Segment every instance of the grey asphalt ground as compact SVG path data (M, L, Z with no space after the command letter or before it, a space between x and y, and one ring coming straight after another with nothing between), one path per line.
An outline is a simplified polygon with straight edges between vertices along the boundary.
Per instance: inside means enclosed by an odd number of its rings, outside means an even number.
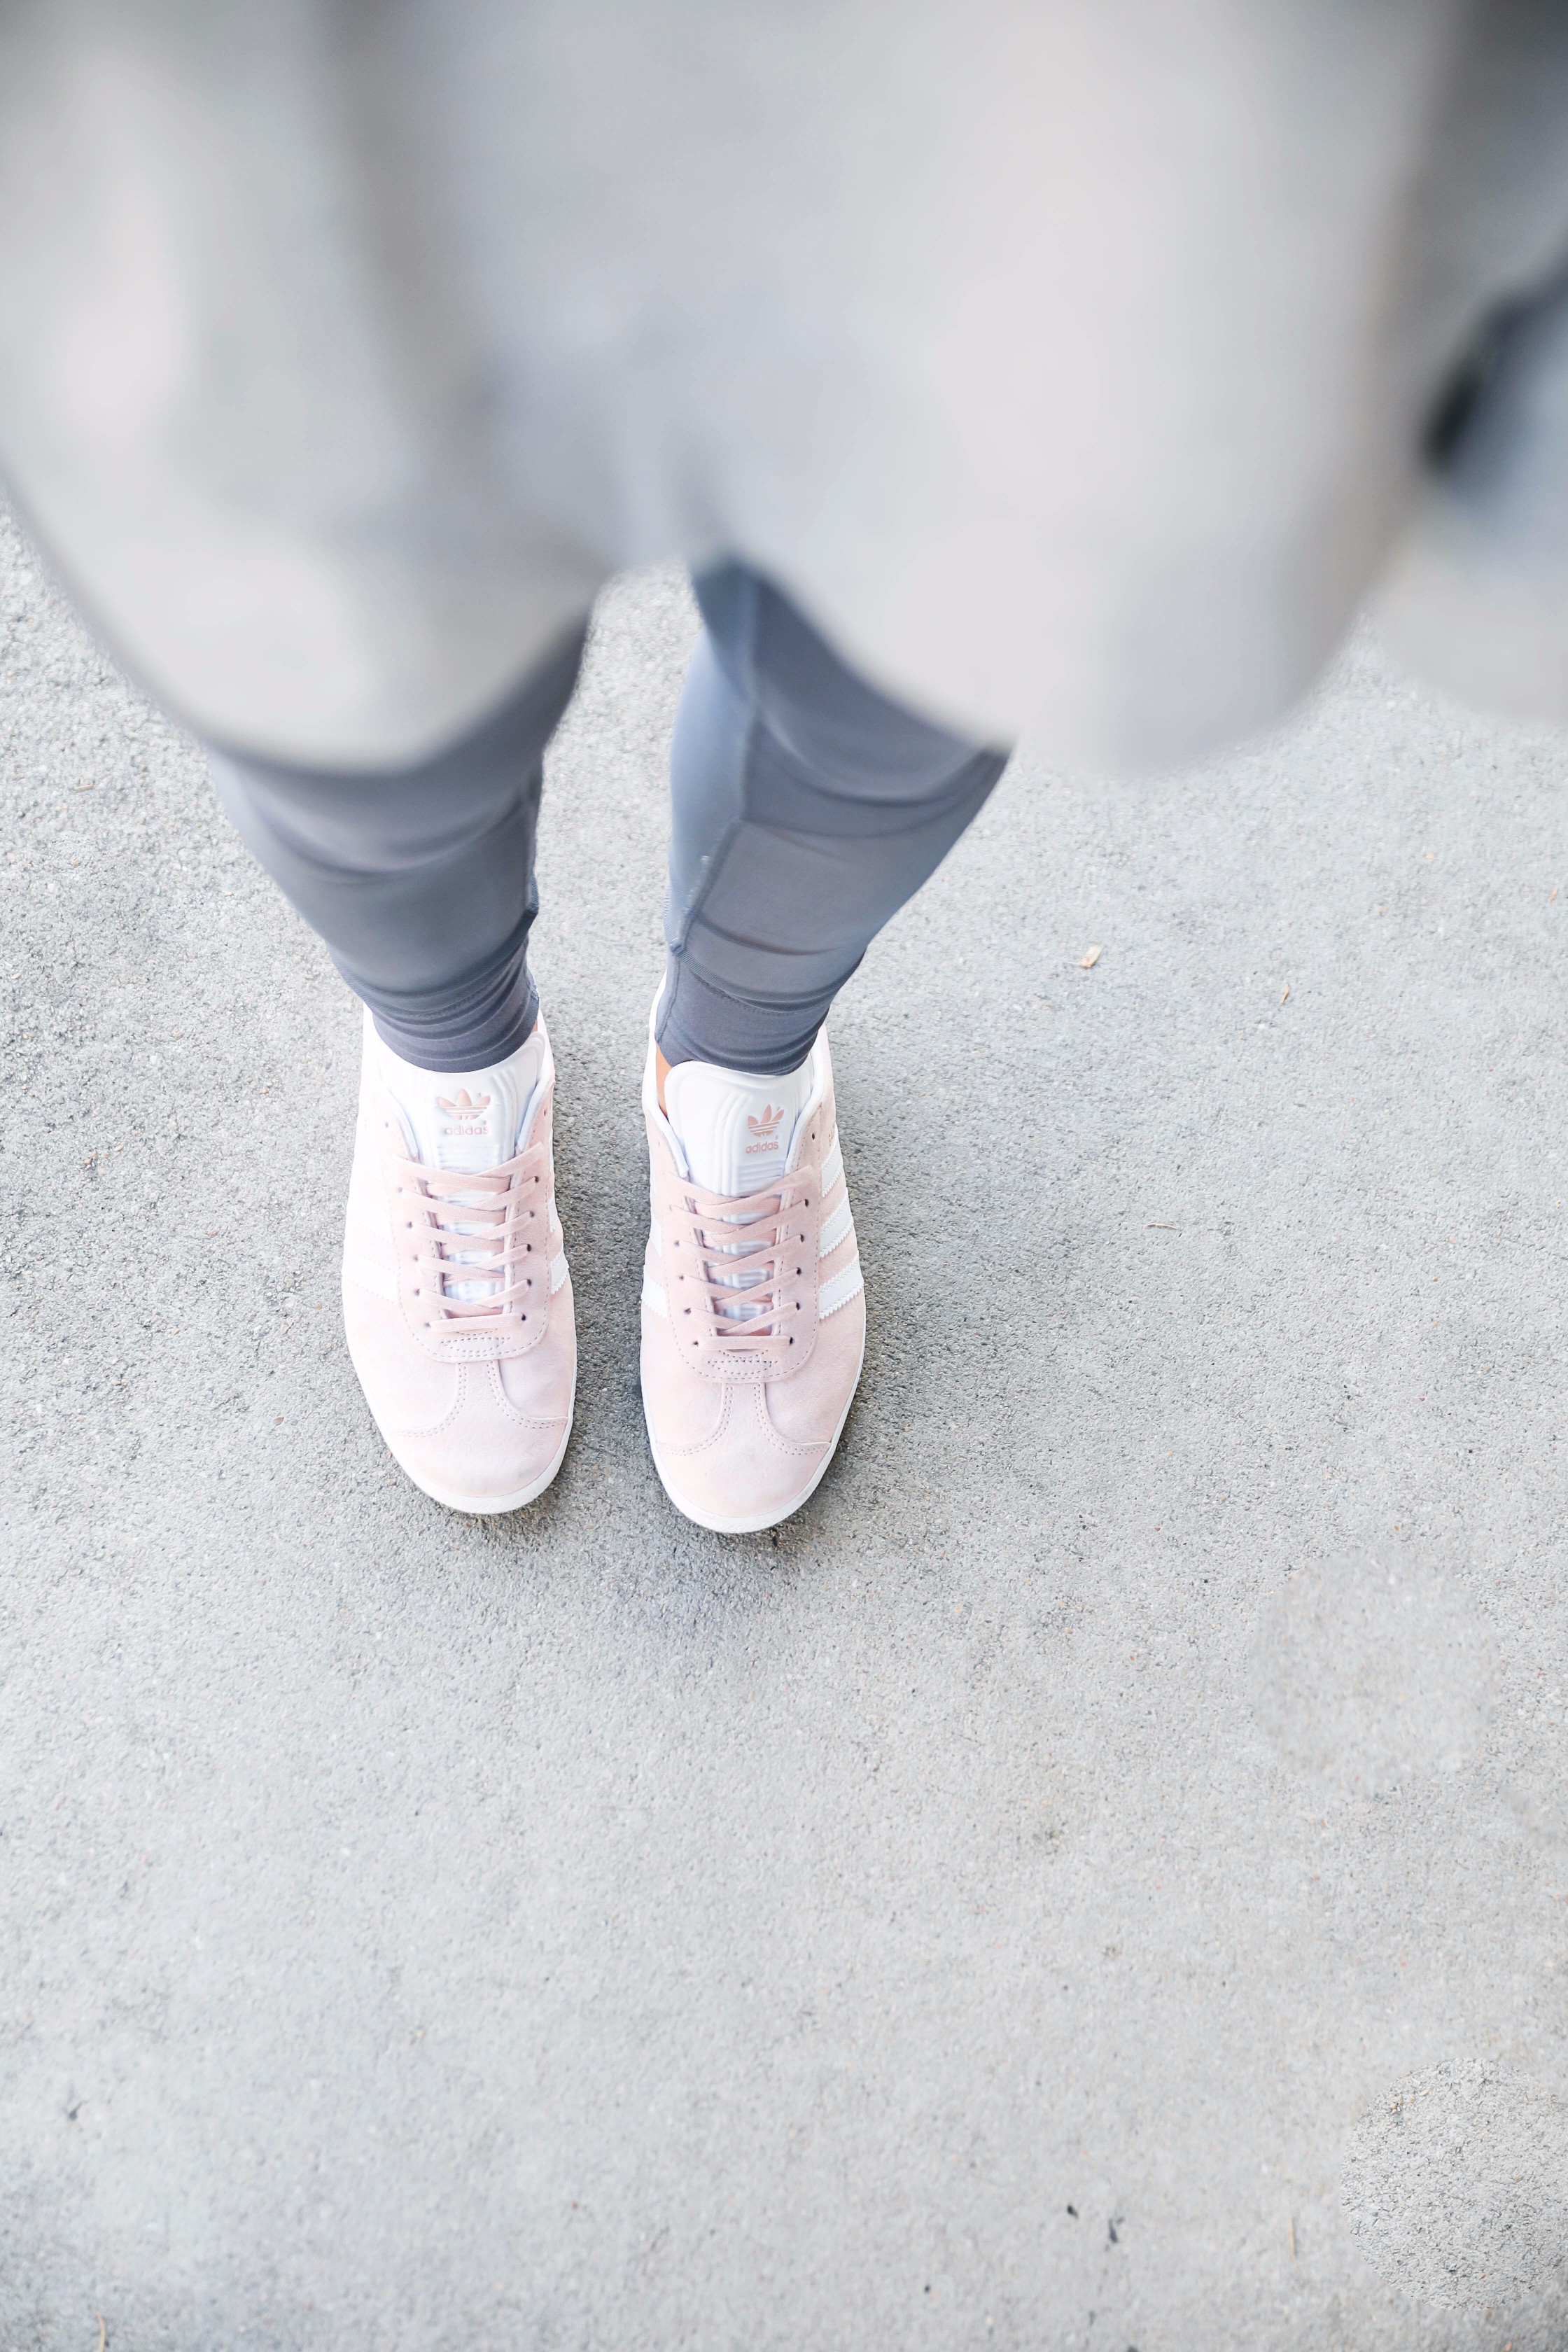
M1051 776L1024 751L975 831L873 950L833 1024L844 1135L868 1286L867 1373L833 1474L774 1537L710 1538L671 1513L646 1456L635 1377L645 1177L636 1087L658 953L663 752L693 618L679 580L643 575L605 597L585 685L550 764L538 961L562 1073L560 1192L582 1320L578 1431L557 1486L513 1519L465 1523L410 1489L382 1452L339 1340L336 1269L356 1076L356 1014L323 955L226 830L192 745L98 653L8 524L0 537L5 1462L0 1717L0 2352L1559 2352L1568 2338L1568 1614L1564 1608L1568 745L1450 709L1355 642L1312 707L1274 739L1178 780L1113 789Z

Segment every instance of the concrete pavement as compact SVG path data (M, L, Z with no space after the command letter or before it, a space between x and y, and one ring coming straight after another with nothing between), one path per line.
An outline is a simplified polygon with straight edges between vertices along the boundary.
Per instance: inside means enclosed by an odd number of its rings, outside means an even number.
M1566 746L1446 707L1358 644L1294 724L1204 772L1133 789L1053 778L1024 751L978 826L871 953L833 1024L845 1141L868 1280L869 1355L838 1465L805 1512L770 1538L713 1539L672 1515L646 1457L635 1377L645 1177L636 1094L658 946L663 751L693 618L671 575L617 584L549 773L537 961L561 1067L560 1193L581 1317L578 1431L556 1487L515 1519L464 1523L408 1487L380 1447L340 1343L335 1287L357 1059L355 1012L324 957L226 830L193 747L98 654L9 524L0 537L5 1465L0 1727L0 2352L109 2352L947 2351L1558 2352L1568 2336L1568 1613L1564 1608ZM931 1197L931 1139L959 1187Z

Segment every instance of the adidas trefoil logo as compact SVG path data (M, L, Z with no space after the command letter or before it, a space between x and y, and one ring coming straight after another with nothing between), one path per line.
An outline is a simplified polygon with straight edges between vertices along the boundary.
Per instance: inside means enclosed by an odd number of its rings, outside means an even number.
M776 1150L780 1148L778 1129L784 1116L784 1110L767 1104L760 1116L748 1116L747 1123L755 1139L745 1146L747 1155Z
M487 1132L483 1116L488 1109L492 1097L484 1094L472 1098L466 1088L459 1088L454 1099L437 1096L437 1100L439 1108L452 1116L458 1123L443 1129L444 1134L480 1136Z

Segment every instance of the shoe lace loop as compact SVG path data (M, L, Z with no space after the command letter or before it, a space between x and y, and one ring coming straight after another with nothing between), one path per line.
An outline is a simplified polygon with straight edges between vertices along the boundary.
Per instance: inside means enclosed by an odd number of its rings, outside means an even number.
M783 1328L795 1306L790 1287L806 1265L803 1252L809 1229L795 1222L796 1212L810 1205L811 1178L801 1183L788 1180L768 1192L737 1198L707 1193L688 1184L681 1187L679 1246L689 1252L689 1263L678 1268L682 1309L701 1322L701 1336L730 1351L748 1350L763 1340L794 1342Z
M399 1186L418 1237L419 1286L433 1321L525 1322L548 1298L551 1250L546 1205L544 1150L537 1145L494 1168L481 1171L442 1171L410 1162Z

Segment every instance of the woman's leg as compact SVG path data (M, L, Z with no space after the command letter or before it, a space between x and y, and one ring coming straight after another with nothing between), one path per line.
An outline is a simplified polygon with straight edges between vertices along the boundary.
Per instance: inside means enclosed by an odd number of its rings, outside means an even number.
M210 755L219 794L247 843L319 935L374 1021L365 1041L343 1255L343 1307L349 1349L373 1415L396 1461L434 1498L466 1512L489 1513L520 1508L551 1484L569 1442L576 1370L573 1297L554 1199L552 1144L553 1064L527 963L527 940L537 906L532 866L543 751L574 686L584 632L576 630L485 723L421 765L377 774L313 772L214 750Z
M472 1071L503 1061L531 1034L539 1006L527 964L528 935L537 909L534 856L543 751L574 689L586 629L576 631L539 665L504 707L459 740L416 767L354 773L289 767L209 746L209 759L220 800L249 848L325 944L347 982L371 1009L381 1039L404 1061L427 1071Z
M705 628L688 676L672 747L673 821L666 921L668 972L655 1023L658 1046L669 1066L694 1059L761 1074L787 1074L803 1065L837 991L856 969L872 938L924 883L983 805L1005 766L1006 752L962 740L891 702L856 676L767 581L734 563L705 572L695 583Z
M643 1295L642 1389L652 1454L668 1492L687 1516L719 1532L755 1531L786 1517L814 1492L836 1449L861 1370L866 1305L823 1019L876 933L926 879L982 806L1005 765L1005 753L966 742L908 712L863 683L767 582L732 563L708 572L696 583L705 625L680 707L672 757L674 814L666 928L668 956L645 1086L653 1200Z

